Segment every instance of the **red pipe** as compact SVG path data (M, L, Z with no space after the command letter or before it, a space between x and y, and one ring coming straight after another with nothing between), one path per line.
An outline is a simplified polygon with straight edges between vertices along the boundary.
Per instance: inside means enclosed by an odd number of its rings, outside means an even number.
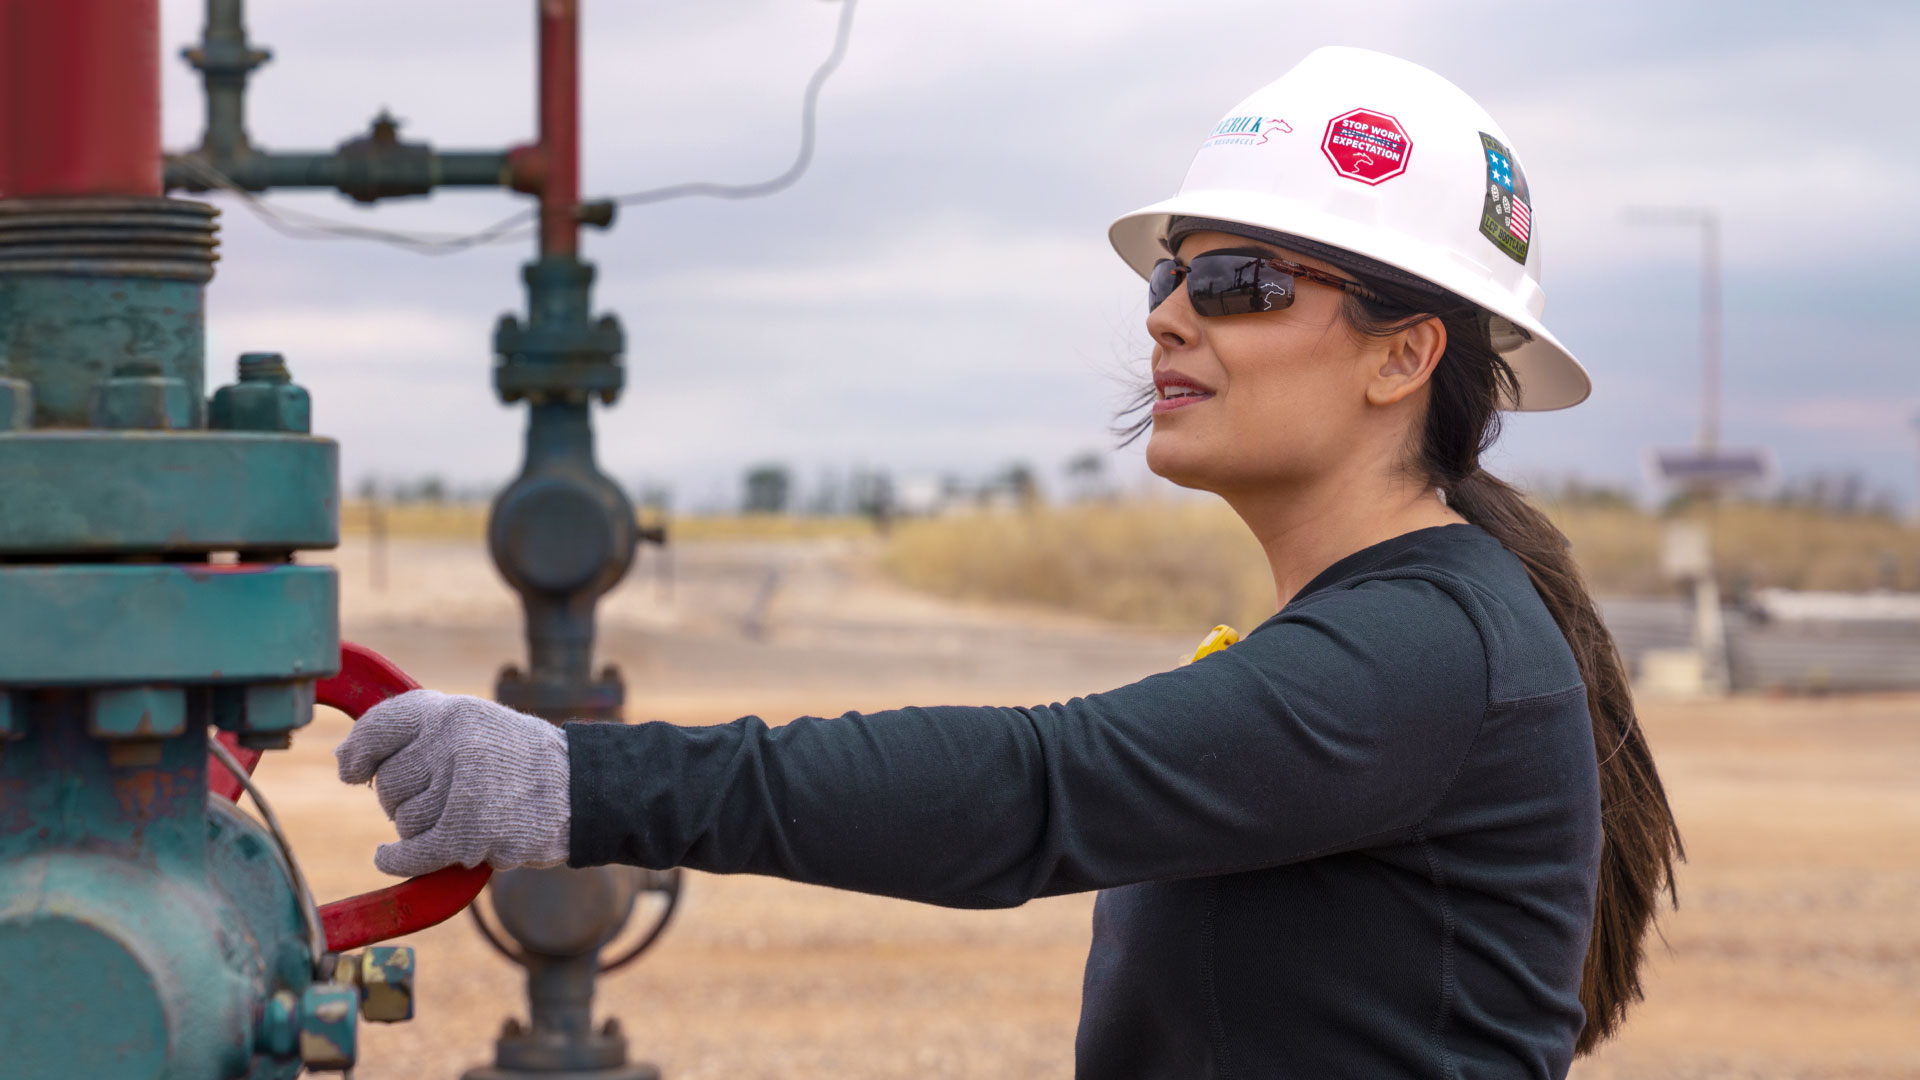
M0 197L95 195L157 195L161 193L160 27L157 0L0 0Z
M543 176L540 188L541 216L540 252L543 257L576 255L578 249L579 155L578 0L539 0L539 143Z

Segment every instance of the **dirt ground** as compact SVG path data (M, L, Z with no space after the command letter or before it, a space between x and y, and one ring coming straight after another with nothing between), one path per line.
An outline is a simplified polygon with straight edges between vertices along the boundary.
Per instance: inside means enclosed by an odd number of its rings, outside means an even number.
M1574 1069L1577 1080L1880 1080L1920 1077L1920 697L1645 704L1644 716L1689 844L1679 909L1654 948L1650 993L1619 1040ZM601 983L599 1009L619 1019L638 1057L659 1064L669 1078L1069 1077L1091 898L1057 898L1002 912L958 912L761 879L694 875L676 924L646 959ZM1197 635L1143 635L1068 618L952 605L904 593L861 573L856 551L828 543L682 546L670 578L646 565L606 604L602 654L625 669L633 717L714 723L752 712L772 718L913 703L1027 703L1110 687L1172 663ZM474 546L397 540L387 554L386 590L372 588L373 553L354 543L340 551L345 635L384 651L427 683L451 691L487 693L497 664L521 654L517 607ZM417 1019L365 1030L360 1080L449 1076L488 1059L502 1019L522 1012L520 977L460 918L414 937L421 968ZM369 864L373 847L391 835L371 793L335 782L330 753L347 724L329 713L259 770L322 901L388 883Z

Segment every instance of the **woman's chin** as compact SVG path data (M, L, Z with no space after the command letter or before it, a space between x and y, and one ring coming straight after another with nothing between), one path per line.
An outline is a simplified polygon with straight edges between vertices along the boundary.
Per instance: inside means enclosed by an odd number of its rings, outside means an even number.
M1214 490L1207 465L1209 456L1192 439L1157 430L1151 436L1145 451L1145 461L1150 471L1178 486L1202 490Z

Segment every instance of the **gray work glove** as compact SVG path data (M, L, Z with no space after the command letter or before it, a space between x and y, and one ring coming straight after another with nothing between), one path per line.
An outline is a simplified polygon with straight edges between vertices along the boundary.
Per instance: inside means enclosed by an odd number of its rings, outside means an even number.
M545 721L480 698L416 690L386 700L365 713L336 751L339 778L350 785L374 781L381 806L395 824L401 840L380 846L374 859L379 871L412 877L456 863L472 867L485 861L497 869L565 864L569 851L570 793L568 745L563 731Z

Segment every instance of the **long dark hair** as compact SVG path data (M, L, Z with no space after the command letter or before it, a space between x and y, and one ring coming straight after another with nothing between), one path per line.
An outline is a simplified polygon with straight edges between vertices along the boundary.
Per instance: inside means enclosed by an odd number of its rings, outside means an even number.
M1574 653L1585 684L1599 770L1603 837L1596 909L1579 995L1587 1017L1575 1051L1585 1055L1618 1030L1630 1006L1644 998L1640 966L1663 891L1678 905L1673 866L1685 855L1676 823L1634 707L1625 665L1575 562L1566 536L1517 489L1481 468L1479 458L1498 439L1502 403L1519 399L1515 372L1493 347L1493 326L1488 313L1468 301L1436 289L1410 287L1399 274L1381 272L1368 261L1320 249L1313 252L1350 274L1375 295L1346 294L1343 314L1352 332L1364 338L1387 337L1429 318L1439 318L1447 330L1447 345L1432 377L1429 402L1419 447L1409 448L1408 467L1444 493L1448 506L1515 553ZM1148 419L1121 432L1135 438L1151 424Z

